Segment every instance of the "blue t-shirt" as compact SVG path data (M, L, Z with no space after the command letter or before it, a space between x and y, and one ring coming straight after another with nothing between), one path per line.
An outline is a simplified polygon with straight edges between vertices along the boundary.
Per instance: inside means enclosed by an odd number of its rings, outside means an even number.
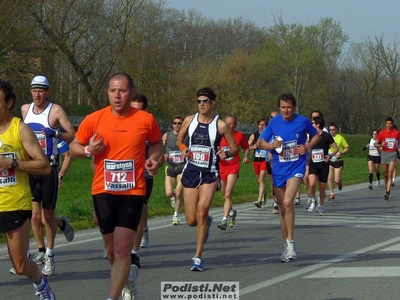
M280 136L283 140L283 147L282 152L278 154L275 150L272 151L273 157L272 164L273 162L273 169L272 167L273 174L280 175L286 175L292 173L295 169L300 173L305 173L306 161L306 155L299 155L297 148L298 145L305 145L308 133L311 138L318 132L312 125L311 121L305 117L295 114L294 116L289 122L283 119L282 115L278 115L272 119L270 121L267 127L266 126L259 137L265 141L269 141L274 136Z

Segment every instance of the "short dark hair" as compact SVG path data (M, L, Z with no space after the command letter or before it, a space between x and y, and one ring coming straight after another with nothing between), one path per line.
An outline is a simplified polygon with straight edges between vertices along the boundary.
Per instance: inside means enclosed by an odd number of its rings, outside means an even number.
M110 78L110 80L116 77L123 77L127 79L129 88L132 89L136 89L135 85L134 85L132 77L128 74L124 72L120 72L113 74Z
M314 117L312 121L316 124L319 125L318 128L323 129L325 126L325 122L323 118L321 117Z
M202 96L206 96L210 99L212 100L216 100L216 95L213 89L212 88L208 88L206 87L207 88L202 88L197 91L197 97Z
M136 95L132 98L132 102L136 102L143 103L143 109L147 109L148 105L148 100L146 96L142 94L134 94Z
M295 105L296 107L296 101L295 96L291 93L283 93L285 94L281 94L278 98L278 107L280 107L280 101L284 101L286 102L290 101L294 107Z
M329 126L330 127L331 126L336 128L337 130L338 126L335 122L331 122Z
M5 102L7 103L12 100L14 101L14 102L10 109L14 106L16 98L16 96L13 90L13 88L11 84L7 81L0 79L0 90L4 90L3 91L5 95Z
M268 122L265 118L261 118L257 120L257 125L258 125L263 121L265 121L266 125Z
M385 123L388 121L392 122L393 124L394 122L392 117L388 117L385 119Z
M312 118L313 113L318 113L321 118L324 118L324 116L322 112L318 110L313 110L310 114L310 118Z

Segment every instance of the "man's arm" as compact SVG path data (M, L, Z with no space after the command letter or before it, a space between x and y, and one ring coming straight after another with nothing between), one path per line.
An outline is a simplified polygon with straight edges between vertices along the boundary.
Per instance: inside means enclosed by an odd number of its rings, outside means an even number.
M57 137L69 143L71 143L72 142L75 136L75 130L67 115L64 110L60 105L56 104L54 104L53 108L55 108L56 117L58 122L65 132L61 132L61 136Z

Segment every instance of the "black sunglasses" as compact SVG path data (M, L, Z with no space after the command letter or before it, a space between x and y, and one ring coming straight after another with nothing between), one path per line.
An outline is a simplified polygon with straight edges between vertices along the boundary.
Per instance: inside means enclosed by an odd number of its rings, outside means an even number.
M198 104L203 103L208 103L212 101L211 99L207 98L208 99L203 99L201 100L197 99L197 102Z
M173 122L173 125L182 125L182 122Z

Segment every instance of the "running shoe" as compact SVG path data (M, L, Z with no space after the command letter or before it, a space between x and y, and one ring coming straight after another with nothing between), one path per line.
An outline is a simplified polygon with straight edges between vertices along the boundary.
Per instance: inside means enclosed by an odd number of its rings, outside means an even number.
M217 227L221 229L222 230L226 230L227 226L227 219L223 219L219 225Z
M284 243L283 247L283 251L281 255L280 260L282 262L287 262L286 255L287 257L287 243Z
M145 248L149 246L149 231L148 227L145 227L143 231L143 235L141 241L140 247Z
M136 281L139 274L139 270L137 266L133 264L131 266L131 270L133 274L132 280L131 278L129 282L130 283L125 284L121 294L121 299L124 300L132 300L137 299L137 292Z
M388 200L390 197L391 196L389 192L386 192L384 196L384 200Z
M297 257L295 242L294 240L287 240L287 245L286 262L288 262L296 259Z
M373 190L373 187L371 183L370 183L368 187L370 190Z
M380 182L378 179L375 184L376 187L380 187Z
M206 238L205 243L210 239L211 235L211 226L213 221L213 217L210 215L209 214L207 218L208 220L208 230Z
M174 195L173 197L170 197L170 203L172 208L175 208L175 203L176 199Z
M44 281L44 285L42 289L40 290L35 287L35 295L38 296L39 296L39 300L55 300L56 298L49 285L48 284L46 276L44 276L43 274L41 275Z
M300 205L301 204L301 200L300 197L296 197L298 198L295 198L294 203L294 205Z
M103 254L102 258L104 259L108 259L108 252L106 246L104 246L103 250Z
M199 257L193 257L192 260L193 263L192 264L191 271L198 271L202 272L203 270L203 262L201 258Z
M329 197L329 201L331 201L335 199L335 196L332 192Z
M132 265L136 265L138 268L142 268L141 267L140 259L138 255L134 253L131 253L131 263Z
M267 200L267 194L265 190L262 196L262 205L265 205Z
M339 182L337 186L339 191L341 191L343 187L341 181L340 184Z
M306 203L305 209L307 210L310 206L312 202L312 198L308 198L307 205Z
M173 216L173 220L172 225L179 225L180 224L180 220L177 216Z
M236 222L235 220L237 215L237 211L232 209L232 210L229 216L229 227L232 228L235 226Z
M37 264L44 264L44 260L45 252L38 252L33 258L32 260Z
M323 216L324 214L324 210L323 206L321 206L318 208L318 212L319 216Z
M62 231L67 241L71 242L74 238L74 230L72 226L70 224L65 216L62 215L58 218L61 220L65 222L65 227L63 231Z
M9 273L13 275L17 275L17 273L14 267L12 267L9 271Z
M313 199L308 209L308 212L312 213L316 207L316 201L314 200Z
M51 276L53 275L55 271L54 256L54 255L52 256L45 254L44 259L44 265L42 269L42 273L47 276Z
M254 204L256 207L261 208L262 204L262 200L260 199L258 199Z
M279 212L279 206L274 202L272 209L272 213L274 214L278 214Z

